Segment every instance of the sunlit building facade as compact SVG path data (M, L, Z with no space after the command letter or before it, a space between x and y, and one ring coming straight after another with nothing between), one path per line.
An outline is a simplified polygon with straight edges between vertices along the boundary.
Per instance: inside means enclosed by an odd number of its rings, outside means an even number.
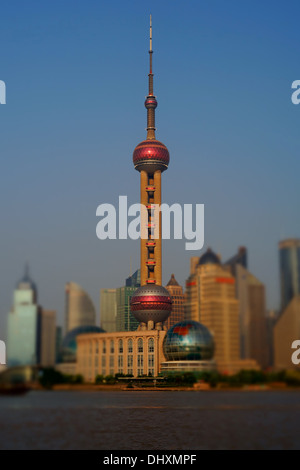
M169 292L171 296L172 302L172 311L170 315L166 321L165 324L167 330L171 328L175 324L184 320L184 307L185 297L183 291L183 289L176 280L174 274L172 274L170 279L166 287Z
M186 293L185 316L186 320L193 320L201 323L207 327L212 333L214 337L215 347L215 352L214 357L219 371L225 373L234 373L243 368L258 368L257 364L253 359L241 361L240 354L240 335L239 312L239 302L236 296L235 278L228 269L224 268L221 264L220 259L210 248L198 260L198 264L193 257L191 264L192 271L186 283Z
M107 332L112 332L117 331L117 321L116 323L117 315L117 306L116 293L116 289L101 289L100 294L100 324L101 328Z
M157 376L160 371L160 365L165 359L163 352L163 340L166 332L161 330L152 330L150 331L133 331L129 333L122 332L81 335L77 337L77 373L83 375L85 381L89 382L93 382L97 375L114 375L119 373L136 377L145 375L148 376Z

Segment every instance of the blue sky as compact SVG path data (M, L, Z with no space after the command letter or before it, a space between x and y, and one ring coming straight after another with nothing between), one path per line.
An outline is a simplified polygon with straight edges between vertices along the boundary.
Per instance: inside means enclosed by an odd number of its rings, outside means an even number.
M33 278L38 283L40 303L46 308L58 310L58 323L63 323L64 285L67 281L75 281L88 291L95 303L99 318L99 288L121 286L129 274L131 257L134 270L139 266L139 243L132 241L99 241L96 236L96 207L102 203L117 204L119 195L127 195L130 204L139 201L139 176L132 165L132 153L136 145L145 138L146 112L143 103L147 90L149 13L153 15L154 90L158 100L156 118L157 136L169 149L171 158L168 171L163 174L163 202L205 203L205 247L210 246L226 260L243 244L248 248L250 270L267 286L267 308L279 307L278 242L281 238L300 237L299 140L300 107L291 103L291 83L300 78L298 51L300 4L296 1L261 2L257 1L143 1L18 1L1 3L1 56L0 78L7 85L7 104L0 106L1 140L0 206L1 212L0 239L0 338L5 337L5 325L15 283L21 277L25 260L29 261ZM190 256L199 256L202 252L184 251L184 241L163 242L163 282L167 282L173 271L182 285L188 276Z

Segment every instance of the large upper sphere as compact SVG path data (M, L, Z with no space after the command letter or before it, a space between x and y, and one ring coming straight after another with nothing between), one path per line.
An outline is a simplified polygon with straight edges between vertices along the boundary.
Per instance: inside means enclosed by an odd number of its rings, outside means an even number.
M214 351L214 342L212 334L207 327L198 322L188 320L190 321L183 321L176 324L168 330L163 343L163 350L167 361L203 360L208 360L212 359Z
M152 173L158 170L165 171L168 167L170 157L169 156L169 152L167 148L164 144L157 140L145 140L138 144L133 153L133 162L136 170L140 171L144 170L148 173Z
M131 304L131 310L136 319L140 322L147 323L150 321L157 323L164 322L169 316L172 310L172 300L168 291L164 287L156 285L144 285L136 290L131 299L130 306Z

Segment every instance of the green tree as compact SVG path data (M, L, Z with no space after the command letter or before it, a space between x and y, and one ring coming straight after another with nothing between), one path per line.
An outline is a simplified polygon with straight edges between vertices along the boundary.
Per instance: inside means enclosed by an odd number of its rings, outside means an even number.
M45 368L41 370L39 378L39 381L42 386L43 387L47 389L52 389L54 384L60 384L65 382L65 379L63 374L53 368Z
M104 376L99 374L99 375L96 376L95 380L95 384L100 385L98 384L103 384Z

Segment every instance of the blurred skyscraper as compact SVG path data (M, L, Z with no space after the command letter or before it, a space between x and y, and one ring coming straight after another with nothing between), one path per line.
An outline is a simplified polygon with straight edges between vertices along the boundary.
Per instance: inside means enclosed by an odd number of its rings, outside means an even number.
M300 295L294 297L292 301L288 305L280 315L274 327L274 365L277 370L294 368L299 370L299 365L293 363L291 359L292 353L295 351L291 347L294 340L300 340Z
M87 293L83 290L81 286L73 282L68 282L65 287L65 334L69 331L79 326L95 325L96 319L96 315L95 308L92 301Z
M130 287L134 286L135 287L139 287L141 284L141 273L140 269L137 269L132 275L127 278L125 283L126 287Z
M242 246L243 247L239 247L238 252L237 254L233 256L225 263L224 264L231 267L232 274L235 276L236 266L239 265L247 269L248 265L248 258L247 251L246 247Z
M43 308L40 312L40 335L39 333L40 341L40 358L39 362L41 366L46 367L51 367L55 365L56 359L56 312L49 310L43 310Z
M267 312L267 337L268 359L268 366L274 366L274 327L276 323L279 313L279 311L274 310L270 310L268 311Z
M62 342L63 336L62 326L56 326L56 330L55 349L55 353L56 358L55 360L57 364L60 360L60 354Z
M172 299L172 311L170 315L165 323L166 328L169 329L175 324L184 320L185 315L184 310L185 297L184 295L182 286L179 285L175 278L174 274L172 274L170 279L166 287L170 294Z
M39 326L39 308L37 304L37 289L35 283L30 279L28 267L26 265L24 276L18 283L14 292L12 308L8 315L7 353L7 362L8 366L38 364L39 346L38 330Z
M262 368L266 368L270 364L267 330L266 304L265 291L265 285L261 282L252 274L241 265L236 265L236 290L239 301L240 334L241 350L241 358L248 359L255 359Z
M279 250L280 272L281 301L281 309L282 311L287 307L289 303L295 296L300 295L300 239L287 239L279 242Z
M117 312L116 289L100 289L100 325L103 330L107 332L113 332L117 331L117 322L116 324Z
M220 257L214 253L210 248L199 258L191 257L191 273L186 283L186 291L185 316L187 320L194 320L199 322L206 326L213 333L215 345L215 351L214 358L217 363L218 371L225 373L234 373L241 369L258 369L257 362L251 358L240 359L240 335L239 312L239 301L236 295L236 281L229 267L221 265ZM242 259L246 260L244 251ZM243 269L242 264L236 264ZM236 260L236 256L232 259Z
M133 294L140 285L140 270L137 270L133 275L125 280L126 286L122 287L116 289L117 315L117 326L116 331L120 332L123 331L135 331L139 325L139 323L136 319L131 312L130 305L130 301Z
M268 343L266 309L265 287L263 283L257 279L254 275L247 270L247 251L245 247L240 247L238 253L227 261L223 266L230 269L231 273L235 276L236 295L239 302L240 345L240 350L241 358L246 359L255 359L262 368L267 367L270 363Z
M208 327L213 334L216 347L214 357L218 365L218 368L230 372L234 366L235 362L239 361L240 357L239 312L239 303L236 298L235 289L235 280L229 271L222 267L219 258L212 250L208 249L198 260L197 266L193 260L191 266L192 271L186 283L186 302L185 311L186 319L198 321Z

